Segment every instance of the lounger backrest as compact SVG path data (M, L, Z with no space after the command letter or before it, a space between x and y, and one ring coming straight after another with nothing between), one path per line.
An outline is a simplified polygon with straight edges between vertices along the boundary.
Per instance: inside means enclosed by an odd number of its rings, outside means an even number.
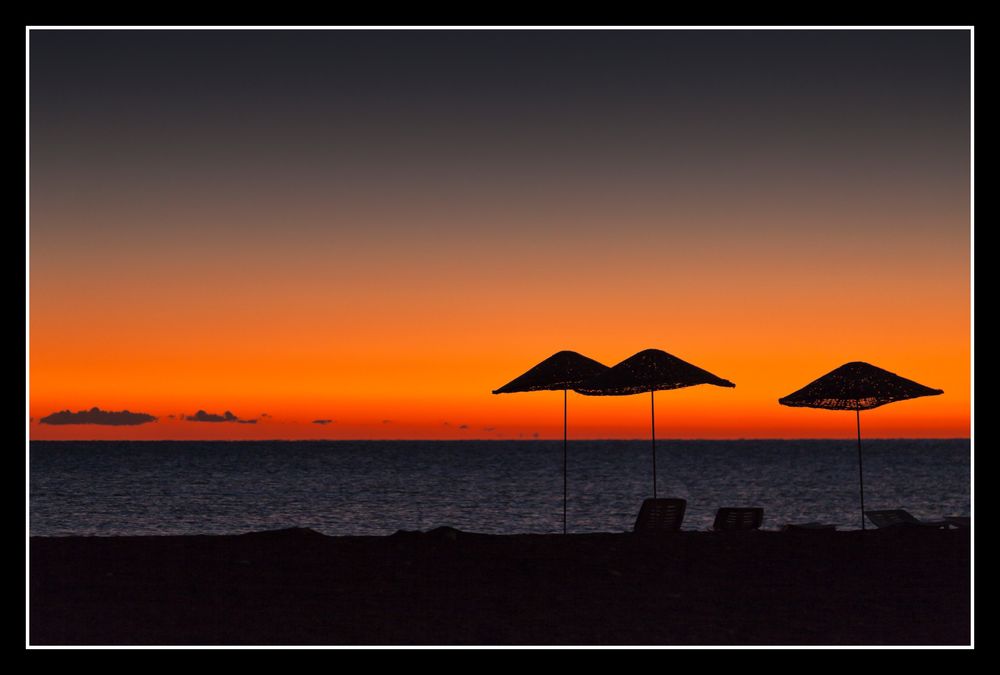
M905 525L920 524L920 521L906 511L901 510L887 510L865 511L865 514L871 522L879 528L883 528L901 525Z
M723 507L718 510L713 527L714 530L730 531L731 530L748 530L759 529L762 523L763 517L763 509L758 507L736 508Z
M634 526L634 531L638 533L661 532L670 532L679 530L683 519L686 507L686 500L675 498L661 498L655 499L651 498L644 500Z

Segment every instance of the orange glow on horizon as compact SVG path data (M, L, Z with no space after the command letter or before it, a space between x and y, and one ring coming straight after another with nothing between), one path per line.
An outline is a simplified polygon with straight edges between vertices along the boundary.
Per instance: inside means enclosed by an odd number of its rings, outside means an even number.
M303 357L249 367L239 364L215 364L199 377L193 369L171 375L170 363L155 363L94 385L96 374L60 386L67 393L57 399L32 398L32 439L554 439L562 436L562 392L547 392L495 395L489 393L534 363L524 354L525 365L517 365L517 354L505 356L499 366L457 350L450 355L371 362L367 369L354 362L305 366ZM855 356L814 368L772 351L768 358L749 352L706 354L699 358L678 350L679 355L737 382L735 390L705 385L656 393L657 438L851 438L854 433L853 415L841 412L783 407L776 400ZM969 387L945 361L929 362L917 356L890 358L889 353L864 357L869 361L926 384L945 389L944 395L894 403L865 413L861 417L864 437L969 437ZM649 438L648 396L590 397L569 393L569 430L571 438ZM96 405L103 409L147 412L161 418L155 423L129 427L39 425L38 418L60 409L83 410ZM185 422L181 418L200 409L217 414L230 410L240 418L259 419L256 424ZM607 363L616 362L597 350L583 352ZM107 363L95 360L93 369L107 368ZM313 424L316 419L332 419L330 424ZM549 355L536 349L535 361Z

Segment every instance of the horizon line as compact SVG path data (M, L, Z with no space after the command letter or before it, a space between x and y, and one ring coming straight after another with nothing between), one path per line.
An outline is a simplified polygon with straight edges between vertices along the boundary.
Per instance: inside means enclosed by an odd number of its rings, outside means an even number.
M474 441L493 442L562 442L557 438L377 438L322 438L220 439L167 438L163 439L134 439L83 438L79 439L28 439L28 443L37 442L178 442L226 442L251 443L290 442L454 442L458 443ZM657 441L695 441L718 442L753 441L855 441L855 436L841 437L778 437L700 438L657 438ZM932 437L909 436L905 437L877 437L865 438L864 442L879 440L973 440L970 436ZM650 438L578 438L573 441L611 441L616 442L649 441Z

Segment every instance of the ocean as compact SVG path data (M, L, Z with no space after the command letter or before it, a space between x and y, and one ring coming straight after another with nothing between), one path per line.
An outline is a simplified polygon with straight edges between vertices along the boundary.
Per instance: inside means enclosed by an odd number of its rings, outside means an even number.
M458 441L74 442L32 441L29 448L29 531L32 536L231 534L292 527L308 527L328 535L385 535L401 530L428 530L442 525L484 534L553 533L562 531L562 441ZM657 440L658 497L682 497L688 501L683 529L708 530L719 506L756 506L764 508L764 529L777 529L789 522L823 521L847 530L860 528L857 452L854 440L780 440L686 441ZM869 510L903 508L920 518L970 514L971 452L969 439L873 439L864 442L865 507ZM570 532L619 532L631 529L643 499L652 496L651 454L649 441L570 441L568 523Z

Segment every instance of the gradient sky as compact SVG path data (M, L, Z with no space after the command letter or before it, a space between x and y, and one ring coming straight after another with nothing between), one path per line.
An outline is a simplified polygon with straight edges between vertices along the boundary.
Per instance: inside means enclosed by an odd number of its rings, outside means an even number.
M561 392L492 396L490 392L556 351L570 348L611 365L647 347L660 348L738 384L734 390L703 386L657 394L657 436L678 438L849 437L856 431L850 414L781 407L776 400L847 361L863 360L944 391L945 395L892 404L861 416L866 437L965 437L970 433L970 39L965 31L30 31L30 435L36 438L561 438ZM569 395L572 437L648 438L648 397L585 397ZM45 414L95 407L155 414L159 422L129 427L38 424ZM258 420L257 424L182 422L198 410Z

